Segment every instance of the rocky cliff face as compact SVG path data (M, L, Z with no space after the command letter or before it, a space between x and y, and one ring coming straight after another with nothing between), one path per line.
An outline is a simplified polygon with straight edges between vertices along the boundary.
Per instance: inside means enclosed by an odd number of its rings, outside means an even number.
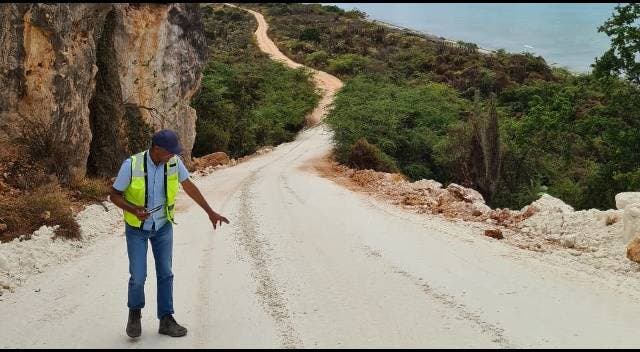
M95 55L94 28L99 27L109 9L109 5L57 4L2 4L0 8L0 69L2 78L0 82L0 138L4 141L12 141L28 132L44 131L51 144L68 146L65 160L69 174L82 174L89 151L91 136L88 105L93 93L95 72Z
M163 128L171 128L177 131L186 149L190 151L195 138L195 112L189 105L191 98L199 88L202 69L208 57L197 4L2 4L0 11L0 143L13 143L33 131L42 131L38 139L51 139L46 143L66 171L65 176L83 176L87 171L99 175L113 175L126 155L147 148L152 132ZM186 152L185 160L190 160L190 152Z
M190 151L194 143L196 112L190 106L190 100L198 89L207 54L205 37L203 33L197 4L178 4L170 5L152 4L144 5L115 5L113 10L107 15L103 31L98 42L98 73L96 95L92 103L92 121L95 125L94 130L109 138L100 140L94 139L89 160L90 171L97 174L114 174L126 154L137 152L148 147L151 133L163 128L171 128L178 133L186 149L184 160L190 161Z

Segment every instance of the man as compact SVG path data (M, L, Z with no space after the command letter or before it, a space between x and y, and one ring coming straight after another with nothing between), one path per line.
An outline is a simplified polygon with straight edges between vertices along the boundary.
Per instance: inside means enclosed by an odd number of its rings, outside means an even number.
M158 333L176 337L186 335L187 329L177 323L173 317L173 293L172 253L175 200L180 183L187 194L206 211L215 230L218 222L222 227L222 222L229 223L226 218L212 210L198 189L189 179L189 173L178 155L183 151L177 135L172 130L162 130L153 135L151 148L132 156L124 161L111 190L110 199L114 204L124 210L125 226L130 277L128 287L128 301L129 315L126 332L129 337L137 337L141 335L141 309L145 306L144 287L146 276L147 252L148 242L151 242L157 277L157 315L160 320Z

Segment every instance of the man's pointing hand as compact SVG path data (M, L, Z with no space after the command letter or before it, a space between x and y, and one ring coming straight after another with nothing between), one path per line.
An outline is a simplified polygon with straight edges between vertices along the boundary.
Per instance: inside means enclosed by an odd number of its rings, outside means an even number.
M209 218L213 225L213 226L215 230L218 223L219 222L220 223L220 227L222 226L222 222L229 223L229 221L226 217L222 216L221 215L214 212L210 212L212 213L209 213Z

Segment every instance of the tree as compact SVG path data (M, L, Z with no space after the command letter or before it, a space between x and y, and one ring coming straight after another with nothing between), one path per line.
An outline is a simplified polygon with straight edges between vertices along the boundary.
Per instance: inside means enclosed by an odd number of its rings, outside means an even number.
M478 90L475 90L474 103L474 109L471 122L474 133L472 139L472 154L471 158L474 177L474 182L487 203L491 201L497 189L499 178L502 158L500 138L498 124L498 115L496 109L496 98L494 93L491 93L488 110L487 114L480 112L480 95Z
M618 75L624 74L626 79L636 84L640 84L640 4L633 4L619 5L614 9L618 11L597 30L600 32L605 32L611 39L611 48L606 52L600 58L596 58L596 62L592 65L594 72L597 76Z
M303 41L309 41L320 42L320 30L316 28L304 28L306 29L302 30L299 36L299 39Z

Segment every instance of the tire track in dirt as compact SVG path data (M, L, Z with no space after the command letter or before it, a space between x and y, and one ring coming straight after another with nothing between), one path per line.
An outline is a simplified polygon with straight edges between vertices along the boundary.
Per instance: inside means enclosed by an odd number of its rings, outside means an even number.
M258 223L253 212L254 196L250 189L257 180L258 174L264 167L274 164L285 156L291 156L291 153L307 141L308 137L300 139L301 134L308 133L312 136L319 132L318 124L326 114L336 92L342 87L342 83L339 79L324 72L306 68L314 73L313 78L316 85L322 93L320 101L310 114L305 117L306 124L304 128L298 135L299 142L286 152L271 162L255 170L241 185L239 198L238 229L233 235L248 254L251 262L252 274L258 286L256 291L265 309L275 321L282 338L283 348L304 348L303 344L294 327L288 310L284 293L278 286L270 271L272 259L270 255L271 249L269 244L261 235ZM224 5L240 8L252 14L258 23L255 35L259 48L273 59L293 68L299 68L305 66L294 62L280 52L276 45L269 39L266 33L268 26L262 15L254 11L245 9L229 4ZM304 155L309 151L305 150L280 167L277 183L295 197L297 201L304 202L288 185L284 171L285 167Z
M259 225L253 212L255 200L251 187L255 184L261 171L266 167L275 165L284 158L292 156L292 152L305 143L307 139L301 139L298 143L271 162L260 167L244 180L239 188L239 211L238 216L239 226L234 235L240 245L249 256L252 274L257 286L256 292L265 310L274 320L282 339L283 348L304 348L303 343L293 325L291 315L288 309L285 293L279 286L271 273L272 261L270 244L262 235L259 230ZM283 162L288 165L307 152L306 150L289 160ZM285 170L283 166L277 164L279 170ZM282 180L284 173L281 172L278 179ZM309 133L313 134L319 133L317 129Z
M204 253L199 266L198 281L198 306L204 314L199 314L200 327L210 327L210 316L209 312L211 311L208 297L211 285L211 272L213 257L212 253L214 249L213 243L214 239L214 236L208 236L206 248L202 249ZM195 345L204 348L207 344L206 340L207 338L206 334L207 332L203 330L196 331ZM241 183L233 189L222 203L219 210L224 214L224 209L227 209L227 205L242 185ZM245 177L244 181L249 177Z
M268 243L258 237L258 227L251 211L251 205L253 198L250 192L250 187L256 180L259 173L265 168L279 161L304 144L305 140L296 141L289 150L283 152L273 160L269 161L253 170L250 175L244 177L222 203L220 210L226 209L228 204L239 191L240 207L236 217L238 221L238 230L233 235L240 245L248 254L251 262L252 274L257 283L258 287L256 291L265 309L273 318L280 330L284 348L298 348L303 346L292 327L281 290L278 289L269 271L270 260ZM208 299L210 283L210 267L213 259L212 255L204 255L200 264L198 298L203 311L210 312L210 305ZM196 338L196 346L206 346L206 332L202 331ZM200 326L210 326L210 314L200 314ZM201 251L210 253L213 249L213 237L209 237L206 248Z
M471 322L478 326L485 335L491 336L491 341L497 343L502 348L512 348L514 347L504 335L504 329L496 325L483 320L480 314L474 312L462 303L456 301L455 297L442 292L430 285L424 279L419 278L385 259L383 253L366 245L363 248L365 253L379 263L387 266L392 269L392 272L401 276L407 279L434 301L452 311L455 316L459 319Z
M425 294L447 307L451 309L462 319L472 322L480 327L483 333L492 337L492 341L500 345L501 348L514 348L509 341L504 335L504 329L482 319L480 315L472 311L465 305L456 301L453 296L443 293L431 286L421 278L417 278L411 274L403 270L393 266L394 270L393 272L399 274L408 279L421 289Z
M257 284L256 292L264 308L274 320L281 337L283 348L304 348L303 344L293 325L283 290L278 285L270 271L272 258L270 254L271 250L269 242L261 234L253 210L254 197L250 187L256 182L258 171L255 171L244 183L240 191L239 225L234 235L242 247L249 255L252 275Z

